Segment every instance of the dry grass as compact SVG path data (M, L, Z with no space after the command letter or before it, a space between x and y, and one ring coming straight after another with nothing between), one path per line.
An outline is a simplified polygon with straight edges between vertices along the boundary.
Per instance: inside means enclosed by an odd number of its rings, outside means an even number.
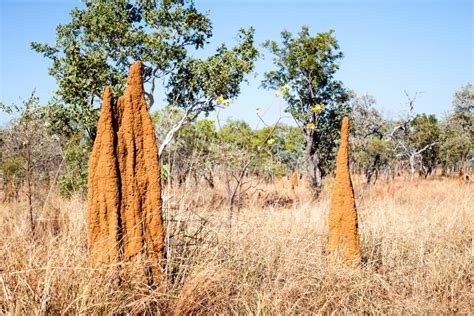
M223 200L224 193L221 188L196 190L191 187L169 190L171 210L166 215L168 219L169 245L165 275L161 286L153 289L130 275L143 264L138 262L131 267L100 267L95 269L88 267L87 256L84 202L78 198L68 201L52 198L44 209L37 207L39 226L36 239L30 237L25 207L22 203L0 206L0 313L23 314L63 313L68 314L150 313L175 314L289 314L320 312L417 313L470 313L474 308L472 286L473 252L472 248L474 191L473 186L460 187L457 180L447 179L418 180L413 182L398 179L389 184L380 183L373 187L366 187L355 181L360 223L360 232L364 264L361 269L349 270L325 254L330 183L319 201L312 201L309 192L300 186L294 193L279 182L275 185L262 185L247 196L240 213L235 216L231 235L228 230ZM270 203L274 199L285 203Z

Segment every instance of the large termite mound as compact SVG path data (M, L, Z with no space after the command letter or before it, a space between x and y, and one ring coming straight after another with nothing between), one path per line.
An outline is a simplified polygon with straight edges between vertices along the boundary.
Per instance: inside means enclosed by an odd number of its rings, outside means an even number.
M88 195L88 243L92 262L112 263L119 261L129 261L135 258L144 259L151 263L150 267L154 278L159 275L158 263L163 257L164 231L163 233L160 179L160 170L157 144L152 121L147 109L144 93L141 62L137 61L131 66L126 89L123 96L113 101L111 88L105 88L101 113L97 128L97 134L89 164Z
M349 144L349 120L347 117L343 119L341 130L341 143L338 152L337 159L335 183L333 191L331 205L329 213L329 252L340 254L344 260L352 265L357 265L360 260L360 245L358 231L358 220L354 194L351 180L349 170L348 148Z

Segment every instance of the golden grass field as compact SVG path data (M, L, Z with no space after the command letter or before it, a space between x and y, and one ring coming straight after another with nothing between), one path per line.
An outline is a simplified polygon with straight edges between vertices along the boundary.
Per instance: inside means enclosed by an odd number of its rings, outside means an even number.
M301 314L338 312L415 314L450 313L470 314L474 310L473 277L474 185L460 185L456 179L440 178L410 181L399 178L389 183L379 181L375 186L368 187L356 178L354 182L358 209L363 261L361 269L347 269L326 254L327 232L327 217L332 183L328 182L319 201L312 200L309 191L300 185L294 194L287 179L272 184L260 184L243 199L240 211L234 214L231 232L228 227L224 187L221 183L213 190L191 184L178 188L166 188L167 263L162 283L153 289L116 266L91 268L87 263L86 206L83 197L64 200L51 193L45 203L37 203L35 210L38 222L37 235L33 240L30 235L25 202L0 206L0 314L105 314L120 313L175 314ZM143 263L137 262L128 271L138 270Z

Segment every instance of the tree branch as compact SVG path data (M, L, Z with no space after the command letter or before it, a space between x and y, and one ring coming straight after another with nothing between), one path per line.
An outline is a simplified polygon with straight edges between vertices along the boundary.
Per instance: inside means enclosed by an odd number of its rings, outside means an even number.
M162 153L166 147L170 144L177 132L186 124L190 121L191 121L190 117L192 112L192 108L188 108L183 116L168 132L164 140L161 144L159 149L158 156L161 157Z
M413 155L418 155L427 150L438 143L438 141L436 141L432 143L427 145L421 149L415 152Z
M182 128L187 124L192 121L205 109L205 105L209 103L211 99L210 98L205 100L198 102L191 106L187 108L184 114L180 120L175 124L172 127L168 132L164 140L161 144L159 150L158 155L160 158L164 150L171 142L174 138L178 131Z

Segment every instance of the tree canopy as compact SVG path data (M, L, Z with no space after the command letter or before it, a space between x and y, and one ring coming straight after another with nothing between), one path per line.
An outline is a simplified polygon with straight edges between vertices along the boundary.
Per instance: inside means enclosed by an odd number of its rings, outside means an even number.
M185 109L185 116L178 126L170 131L168 143L180 128L202 112L207 113L224 104L221 100L230 100L240 93L239 85L244 80L244 76L252 71L258 52L253 43L253 29L241 29L238 34L239 41L235 47L229 49L225 44L221 45L215 54L207 58L201 59L191 56L195 51L203 48L212 35L212 25L207 15L199 12L192 1L186 0L86 0L84 8L76 8L71 11L71 21L63 25L58 25L56 32L56 41L54 45L35 42L31 44L32 48L54 62L49 72L57 80L58 88L56 101L68 109L70 128L86 132L92 141L95 136L95 126L98 116L98 107L104 87L111 86L116 94L122 93L129 66L136 60L141 60L144 65L144 79L149 107L154 104L155 88L161 83L169 105Z

